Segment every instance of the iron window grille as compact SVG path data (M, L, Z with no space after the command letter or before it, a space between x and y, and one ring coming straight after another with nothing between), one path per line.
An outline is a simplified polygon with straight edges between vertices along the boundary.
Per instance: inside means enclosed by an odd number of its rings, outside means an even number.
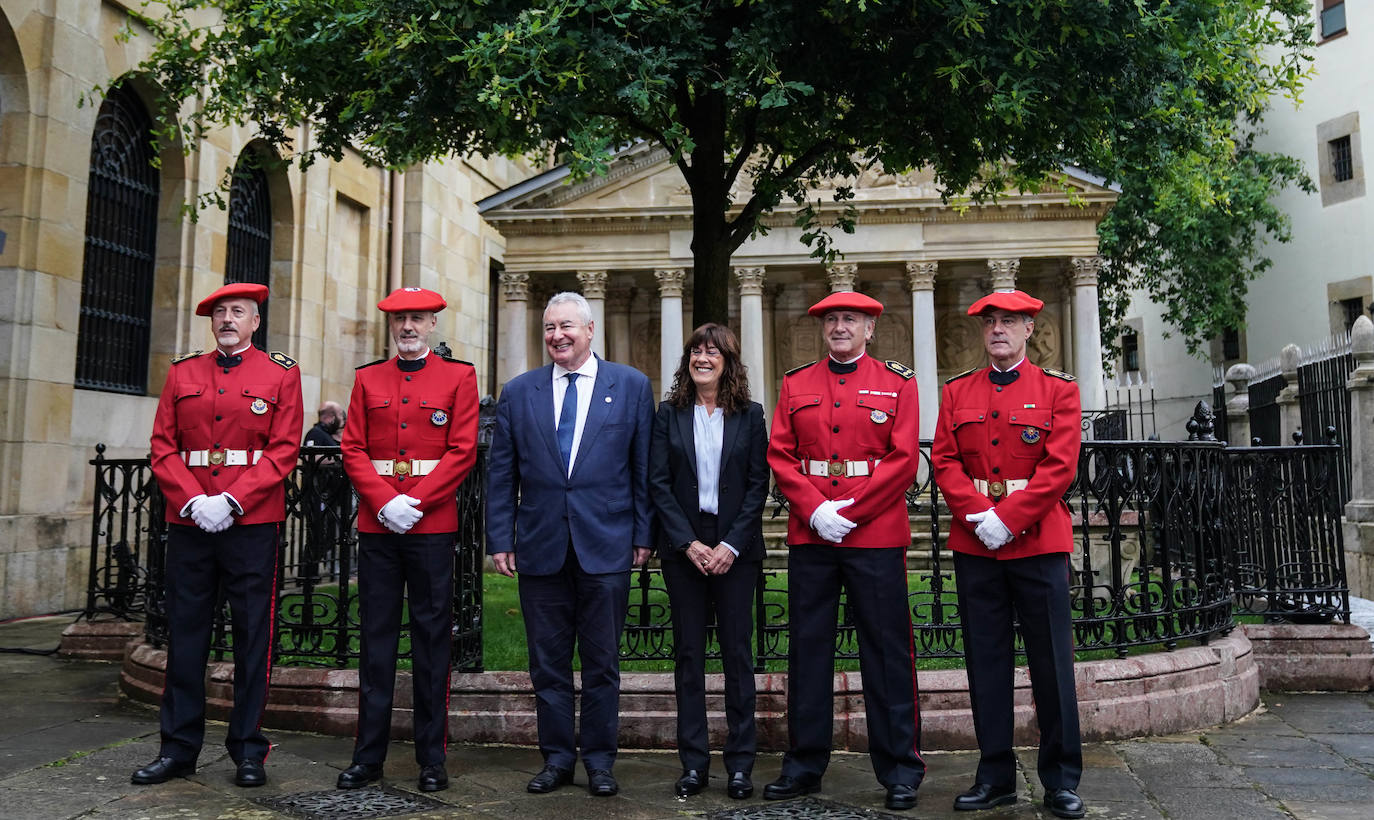
M230 191L228 232L225 283L248 282L270 286L272 239L272 211L267 175L251 156L245 152L236 165ZM260 306L261 321L251 340L258 349L266 349L268 325L268 303Z
M1328 146L1333 180L1337 182L1349 181L1354 177L1350 134L1328 141Z

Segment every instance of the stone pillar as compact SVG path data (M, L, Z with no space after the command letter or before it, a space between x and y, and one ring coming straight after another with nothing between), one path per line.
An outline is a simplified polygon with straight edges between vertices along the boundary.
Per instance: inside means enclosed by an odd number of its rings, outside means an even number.
M1015 289L1017 276L1019 272L1020 258L1013 259L987 259L987 266L989 274L991 291L1003 291Z
M1344 543L1349 588L1352 594L1367 598L1374 594L1374 324L1368 316L1361 315L1351 328L1351 344L1355 367L1347 382L1350 399L1352 437L1350 443L1352 464L1351 499L1345 506Z
M1280 437L1279 444L1287 444L1293 441L1293 434L1301 429L1302 422L1298 392L1298 369L1300 364L1301 352L1296 344L1288 344L1281 349L1279 356L1281 374L1285 381L1285 385L1276 398L1280 413ZM1324 438L1322 431L1303 431L1309 443L1321 443Z
M857 263L835 263L828 267L826 273L831 292L855 291L857 276Z
M604 331L607 337L606 346L609 351L608 358L612 361L629 365L631 356L630 319L631 304L634 294L634 287L624 283L607 288L606 295L607 326Z
M763 403L764 399L764 353L762 296L764 284L765 271L764 267L736 267L733 272L739 286L740 312L740 335L741 357L747 369L750 393Z
M499 360L500 370L498 378L502 385L529 368L527 344L528 335L527 314L529 291L529 274L504 272L499 275L499 282L505 302L502 312L500 334L502 340Z
M591 347L593 353L604 358L606 353L605 340L607 333L605 322L605 305L606 287L608 277L606 271L578 271L576 275L583 295L590 305L594 324L594 332Z
M912 330L913 352L912 365L916 372L919 404L919 434L921 438L933 438L936 425L939 398L936 355L934 288L938 262L906 262L906 275L912 301Z
M664 397L671 388L674 375L681 356L683 341L683 309L682 305L683 289L686 274L683 268L655 270L654 275L660 289L661 330L660 337L660 395Z
M1249 408L1248 385L1256 374L1255 368L1247 363L1237 363L1227 370L1224 377L1228 385L1227 392L1229 396L1226 405L1228 428L1225 432L1229 443L1233 446L1251 446L1251 431L1249 417Z
M1103 376L1102 352L1098 297L1098 276L1103 264L1102 256L1075 257L1070 260L1070 272L1074 295L1073 336L1074 361L1073 368L1079 384L1082 407L1086 410L1106 410L1106 400Z

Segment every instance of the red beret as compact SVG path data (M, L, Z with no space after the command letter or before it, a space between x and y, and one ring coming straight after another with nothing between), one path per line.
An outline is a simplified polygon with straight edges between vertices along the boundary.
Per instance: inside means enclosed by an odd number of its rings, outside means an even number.
M870 315L876 318L883 312L883 305L875 299L854 291L841 291L829 295L810 307L808 311L811 316L822 317L830 311L843 310L855 311Z
M968 315L977 316L989 310L999 309L1014 313L1021 313L1033 317L1044 307L1043 301L1039 300L1020 290L1010 290L991 293L981 298L972 304L968 310Z
M416 287L404 287L394 291L376 305L381 310L387 312L440 312L448 305L441 295L433 291Z
M221 287L208 296L199 303L195 312L197 316L211 316L215 305L220 300L230 298L243 298L251 300L260 305L267 299L269 291L267 286L253 283L231 283Z

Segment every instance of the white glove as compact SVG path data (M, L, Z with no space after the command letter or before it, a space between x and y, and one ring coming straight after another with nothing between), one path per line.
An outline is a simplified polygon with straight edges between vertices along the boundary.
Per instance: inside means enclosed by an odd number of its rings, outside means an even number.
M194 501L191 510L191 517L200 528L208 533L217 533L223 531L233 524L233 508L223 493L212 496L201 496L198 501Z
M1012 540L1013 535L997 515L994 508L990 508L982 513L969 514L965 517L968 522L976 524L975 534L985 545L990 550L996 550Z
M378 520L394 533L403 534L413 527L423 516L422 512L415 508L422 502L418 499L404 494L398 494L383 506L378 513Z
M838 544L855 527L856 523L840 515L837 511L855 503L853 498L841 501L827 500L821 503L813 513L810 519L810 525L823 539Z

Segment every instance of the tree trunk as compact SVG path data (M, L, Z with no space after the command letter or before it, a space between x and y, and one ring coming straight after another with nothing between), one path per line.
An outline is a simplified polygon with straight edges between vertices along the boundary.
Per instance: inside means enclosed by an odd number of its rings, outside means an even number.
M708 322L728 324L729 291L731 270L732 242L726 223L717 213L703 214L703 209L694 205L694 230L691 246L693 253L693 295L692 328Z

